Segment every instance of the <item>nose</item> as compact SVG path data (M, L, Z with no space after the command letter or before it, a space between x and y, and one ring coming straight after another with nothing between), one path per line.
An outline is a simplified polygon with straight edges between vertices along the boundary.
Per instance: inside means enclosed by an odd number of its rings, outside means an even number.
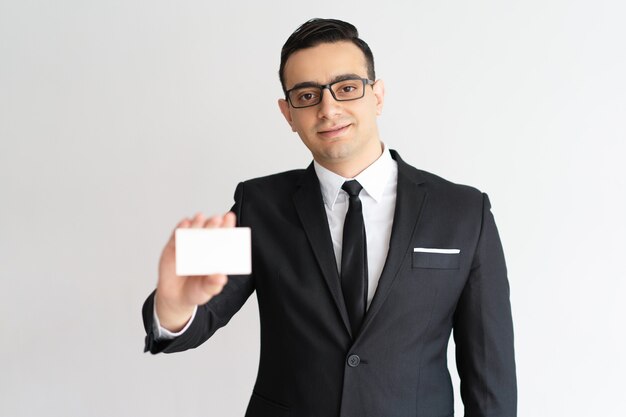
M341 112L341 106L339 102L335 100L332 94L329 86L324 86L322 89L320 102L318 106L318 116L321 118L331 118Z

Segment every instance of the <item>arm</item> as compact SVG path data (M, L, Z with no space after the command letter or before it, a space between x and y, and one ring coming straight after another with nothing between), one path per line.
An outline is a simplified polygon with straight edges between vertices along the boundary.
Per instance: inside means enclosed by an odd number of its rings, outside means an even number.
M175 273L175 245L174 232L163 251L159 267L159 278L157 288L145 302L142 311L146 336L144 350L152 353L181 351L198 346L205 341L219 328L226 324L245 302L254 289L252 276L235 276L230 283L225 275L179 277ZM240 214L241 203L243 196L243 185L239 184L235 196L235 204L232 211L223 216L215 216L205 221L201 213L191 220L185 219L176 227L233 227ZM175 334L185 328L184 332L174 338L159 338L157 324L154 319L158 316L161 327Z
M243 305L254 289L253 282L251 276L231 276L229 281L221 293L212 298L208 303L198 306L197 313L184 333L173 339L158 339L155 333L153 312L155 291L148 297L143 306L142 313L146 334L144 351L149 351L154 354L162 352L167 353L178 352L197 347L213 335L218 329L227 324L230 319Z
M509 298L509 287L503 251L487 195L483 193L483 207L482 224L468 280L459 300L455 314L454 332L457 366L461 381L461 393L467 417L513 417L517 415L517 395L512 316Z

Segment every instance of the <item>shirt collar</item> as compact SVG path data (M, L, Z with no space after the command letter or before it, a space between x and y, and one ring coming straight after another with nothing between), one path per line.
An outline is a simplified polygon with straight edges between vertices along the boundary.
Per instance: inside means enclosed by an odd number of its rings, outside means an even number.
M314 161L314 168L320 183L321 191L325 205L332 211L336 201L344 182L351 179L356 179L363 187L364 191L378 203L382 198L387 183L393 173L394 163L389 151L384 148L381 156L363 171L354 178L345 178L331 171Z

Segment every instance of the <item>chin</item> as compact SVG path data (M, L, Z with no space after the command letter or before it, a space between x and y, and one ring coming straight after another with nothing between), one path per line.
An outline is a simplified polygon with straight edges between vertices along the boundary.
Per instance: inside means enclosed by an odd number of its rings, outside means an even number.
M338 161L343 160L350 157L354 152L352 144L346 143L337 142L322 150L321 154L323 155L324 159L331 161Z

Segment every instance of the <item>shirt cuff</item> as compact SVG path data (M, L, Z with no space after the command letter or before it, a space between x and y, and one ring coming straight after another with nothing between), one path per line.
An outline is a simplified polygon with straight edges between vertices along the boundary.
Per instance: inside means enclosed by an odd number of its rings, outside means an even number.
M191 317L188 321L184 328L177 332L172 332L162 327L159 320L156 310L156 301L153 307L153 315L154 319L153 324L154 333L156 340L168 340L173 339L183 334L190 326L194 319L197 312L197 306L195 306Z

